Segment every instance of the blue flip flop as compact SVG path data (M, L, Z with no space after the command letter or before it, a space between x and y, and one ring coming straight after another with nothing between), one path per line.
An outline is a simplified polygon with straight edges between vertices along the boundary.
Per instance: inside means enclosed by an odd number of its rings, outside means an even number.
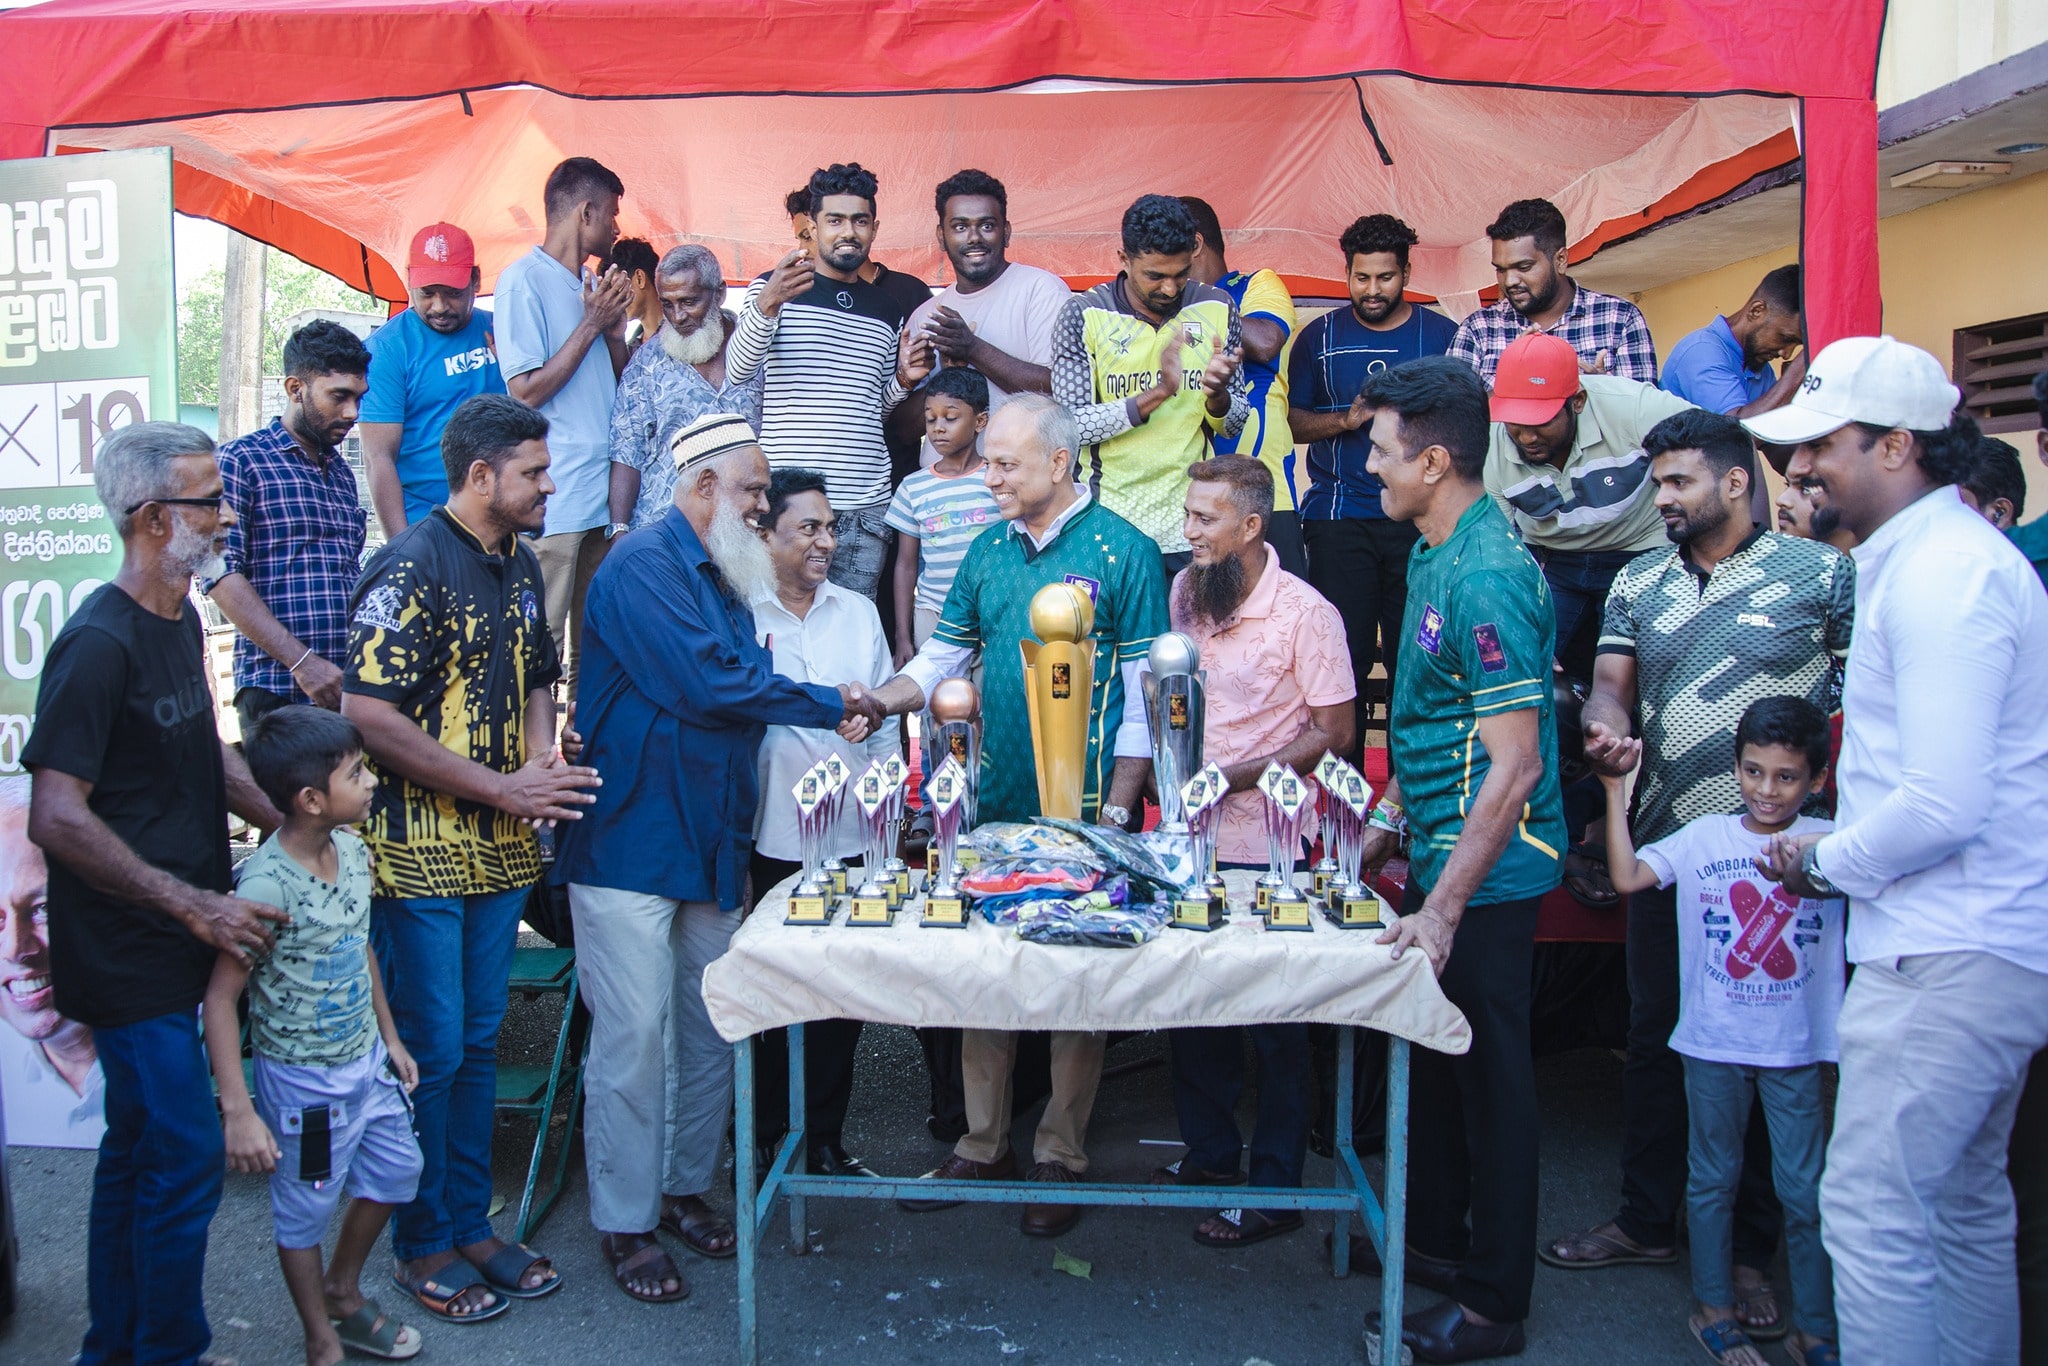
M498 1317L509 1310L510 1302L501 1295L490 1307L466 1314L453 1313L449 1307L464 1291L479 1287L496 1291L477 1268L458 1257L439 1271L408 1281L400 1271L394 1270L391 1278L395 1286L418 1302L425 1311L441 1321L457 1324L474 1324Z
M551 1259L515 1242L504 1247L480 1264L474 1264L491 1289L503 1295L518 1299L537 1299L553 1293L561 1288L563 1281L559 1273L553 1271ZM548 1262L551 1277L537 1287L526 1288L521 1283L523 1277L536 1263Z

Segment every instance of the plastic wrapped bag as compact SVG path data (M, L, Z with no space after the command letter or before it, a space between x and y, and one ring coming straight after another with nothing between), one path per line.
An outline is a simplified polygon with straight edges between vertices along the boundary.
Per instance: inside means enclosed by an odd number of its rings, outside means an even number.
M1016 924L1018 936L1033 943L1056 945L1133 948L1150 941L1165 929L1171 914L1167 903L1146 900L1119 901L1117 893L1126 890L1120 877L1104 887L1080 897L1038 900L1018 909Z

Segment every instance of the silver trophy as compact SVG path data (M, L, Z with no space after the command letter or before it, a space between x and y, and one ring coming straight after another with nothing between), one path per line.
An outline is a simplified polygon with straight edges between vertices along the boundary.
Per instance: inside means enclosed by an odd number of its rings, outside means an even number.
M1362 855L1374 793L1359 770L1345 763L1337 776L1337 785L1328 791L1330 842L1335 850L1340 873L1331 882L1325 904L1326 917L1340 928L1379 928L1382 924L1379 899L1362 879Z
M835 830L849 794L852 772L836 751L828 754L818 765L827 784L821 827L823 831ZM838 854L828 854L822 862L821 872L832 896L845 896L849 889L848 869Z
M887 831L890 819L891 791L884 765L876 760L855 781L854 798L860 809L863 838L863 877L852 898L852 908L847 923L853 926L885 926L891 924L897 905L893 881L885 870Z
M826 825L831 806L830 779L824 765L815 765L800 777L792 790L798 813L801 872L798 885L790 895L784 923L795 924L824 924L829 922L834 900L830 885L822 870Z
M888 785L884 831L885 840L883 870L895 907L899 909L909 896L911 881L910 867L898 854L907 798L908 767L899 754L891 753L882 763L883 778Z
M1227 920L1227 906L1219 880L1210 870L1223 793L1220 772L1212 765L1191 776L1180 793L1187 819L1192 855L1192 879L1173 900L1170 923L1179 928L1207 931L1221 927Z
M957 760L948 754L934 771L928 791L934 818L933 846L938 860L934 877L927 889L921 923L928 927L965 928L965 900L959 888L958 844L966 808L966 774Z
M1312 867L1312 898L1321 901L1327 898L1341 870L1335 857L1333 829L1330 818L1341 804L1340 791L1343 773L1349 766L1327 750L1315 769L1316 782L1322 791L1326 811L1324 854Z
M965 678L946 679L934 687L927 704L930 726L926 743L928 747L927 765L935 775L939 761L949 756L961 766L964 780L962 829L972 830L977 823L977 799L980 762L980 695L974 684Z
M1195 640L1184 634L1172 631L1156 637L1147 654L1147 671L1140 676L1146 707L1157 786L1161 802L1161 830L1173 834L1187 829L1188 816L1182 794L1186 784L1202 770L1205 708L1205 675L1199 670L1200 656Z
M1306 824L1314 819L1308 785L1293 769L1275 762L1269 764L1257 784L1265 799L1265 825L1268 849L1268 871L1258 879L1259 906L1269 929L1305 930L1311 928L1306 898L1294 887L1293 873Z

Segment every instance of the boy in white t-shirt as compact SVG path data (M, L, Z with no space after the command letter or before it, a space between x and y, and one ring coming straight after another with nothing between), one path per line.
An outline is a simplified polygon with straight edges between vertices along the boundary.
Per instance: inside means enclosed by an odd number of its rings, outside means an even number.
M897 488L885 514L886 524L900 534L893 589L896 626L895 666L900 669L931 634L970 542L1002 518L985 482L979 442L990 412L990 387L986 377L972 368L953 366L935 370L917 395L924 408L926 437L939 455L935 464L907 475Z
M1669 1044L1685 1067L1690 1129L1687 1199L1694 1294L1700 1304L1689 1325L1707 1351L1726 1366L1766 1366L1735 1314L1732 1279L1731 1217L1743 1160L1743 1140L1754 1097L1760 1097L1769 1128L1776 1193L1783 1207L1795 1329L1787 1345L1801 1366L1838 1366L1830 1262L1821 1242L1818 1195L1826 1138L1821 1064L1838 1060L1836 1028L1845 986L1843 901L1800 899L1760 874L1754 862L1775 834L1824 834L1832 823L1799 814L1827 780L1828 718L1802 698L1782 696L1758 700L1745 711L1736 730L1736 772L1745 812L1702 816L1637 854L1622 820L1606 823L1610 875L1623 893L1679 884L1680 1014ZM1611 811L1622 810L1622 776L1604 776Z

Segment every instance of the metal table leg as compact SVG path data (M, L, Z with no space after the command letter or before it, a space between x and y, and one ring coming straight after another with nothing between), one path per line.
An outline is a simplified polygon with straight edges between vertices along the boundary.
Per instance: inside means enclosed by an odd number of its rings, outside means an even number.
M1384 1211L1385 1233L1381 1248L1383 1267L1382 1311L1383 1343L1393 1347L1390 1356L1383 1347L1382 1361L1399 1362L1405 1266L1405 1225L1410 1045L1406 1039L1389 1036L1388 1049Z
M754 1039L750 1035L735 1043L735 1223L737 1239L737 1291L740 1344L739 1359L743 1366L754 1366L757 1360L756 1278L759 1226L754 1216L756 1131L755 1113Z
M788 1129L790 1137L779 1154L778 1175L792 1169L794 1163L805 1162L808 1148L806 1096L805 1028L801 1023L788 1027ZM790 1192L790 1250L793 1255L806 1255L808 1251L806 1201L802 1190Z

